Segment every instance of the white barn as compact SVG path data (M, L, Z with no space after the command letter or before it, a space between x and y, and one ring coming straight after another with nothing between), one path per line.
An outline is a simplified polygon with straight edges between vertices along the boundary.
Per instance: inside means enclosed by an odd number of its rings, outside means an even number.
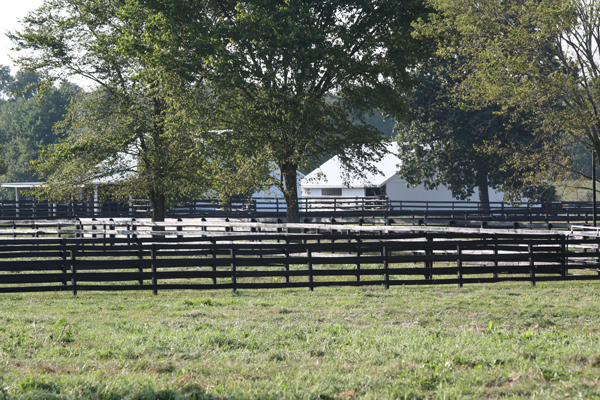
M386 195L391 201L459 201L451 195L451 191L444 186L440 186L434 190L427 190L422 184L416 187L407 187L407 182L396 175L398 167L402 162L397 156L398 145L390 142L387 146L389 152L380 161L374 164L381 173L376 175L369 174L365 179L359 179L355 177L350 177L349 182L343 182L341 162L337 156L333 157L301 180L301 191L303 197L335 196L350 197L362 197L380 195ZM502 201L502 194L490 188L490 201ZM478 202L477 190L467 201Z

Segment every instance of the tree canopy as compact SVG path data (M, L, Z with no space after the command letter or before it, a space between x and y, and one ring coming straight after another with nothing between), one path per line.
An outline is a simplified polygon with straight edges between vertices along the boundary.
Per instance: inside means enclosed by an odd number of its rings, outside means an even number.
M298 221L296 172L299 167L324 156L339 155L350 173L361 174L372 169L372 158L384 155L383 133L365 121L362 112L378 109L398 119L407 111L401 94L411 83L409 70L416 65L420 48L410 35L411 23L425 11L420 1L373 0L333 1L266 1L262 0L209 2L181 0L145 0L145 4L162 13L166 21L153 37L172 40L165 53L152 59L162 65L170 65L186 79L195 80L199 76L208 76L215 101L214 117L218 123L238 133L232 145L247 149L252 154L260 154L278 166L281 176L278 183L284 194L288 208L288 221ZM339 96L339 102L328 102L326 97L332 94ZM202 60L198 55L206 55L209 46L212 51ZM213 40L205 40L208 34Z
M533 184L555 179L558 173L572 171L568 149L574 149L573 143L580 143L589 149L596 148L596 154L600 154L600 120L597 94L600 87L600 37L596 28L600 25L600 3L590 0L524 0L498 1L494 0L472 1L431 0L430 5L438 12L417 25L418 35L435 41L438 56L456 61L454 75L462 77L460 84L455 87L455 96L477 108L498 105L502 114L526 113L537 126L536 134L541 144L535 151L527 146L521 148L515 147L506 152L513 167L523 171L530 164L538 167L536 172L522 175L524 182Z
M10 70L6 67L0 69L7 72L1 79L0 93L5 97L0 104L0 140L2 144L3 156L2 180L6 182L14 182L33 181L43 177L35 177L34 173L31 168L31 162L37 159L41 146L55 143L58 139L53 130L54 124L63 119L70 101L80 90L77 86L66 82L57 87L51 88L39 95L31 85L40 80L35 74L18 71L14 76L10 74ZM12 192L4 195L12 196Z
M146 37L146 28L160 17L135 1L121 2L108 2L100 0L47 0L43 6L25 18L22 30L11 35L18 49L28 52L17 60L24 68L44 74L46 84L73 76L90 79L94 86L92 90L79 96L69 109L68 117L58 128L65 139L45 148L36 164L37 172L47 176L47 184L40 190L47 198L64 198L79 190L81 186L100 182L105 192L116 198L125 199L129 196L141 196L150 200L154 221L163 221L168 201L184 196L194 196L220 188L221 176L243 174L245 179L236 180L236 185L221 184L230 192L243 189L240 185L255 181L249 178L264 172L261 168L252 168L253 162L243 163L228 152L220 153L214 151L224 140L206 121L205 107L207 91L201 80L185 81L170 73L168 69L149 64L145 54L157 48ZM130 48L146 49L135 54ZM187 106L184 115L180 108L183 103ZM225 182L235 181L227 176ZM232 168L221 168L225 164Z
M535 149L540 146L534 131L527 123L526 118L507 117L498 106L490 105L480 109L461 108L451 94L452 89L460 83L448 73L449 63L432 57L416 71L421 83L413 92L409 101L411 116L408 122L397 124L398 131L399 157L402 161L398 174L411 185L424 184L427 189L434 189L441 184L448 187L454 197L463 200L471 196L477 187L482 208L488 207L490 199L488 191L489 187L504 192L504 200L521 201L524 196L529 200L547 199L552 193L548 183L531 186L522 185L520 174L536 171L537 166L531 165L523 172L512 167L508 150L517 147Z

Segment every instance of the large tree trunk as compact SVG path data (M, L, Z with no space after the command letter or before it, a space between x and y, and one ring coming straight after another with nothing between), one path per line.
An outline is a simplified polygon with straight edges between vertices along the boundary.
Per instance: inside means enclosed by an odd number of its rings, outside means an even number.
M150 202L152 209L152 222L164 222L166 214L166 200L164 192L160 191L152 191L150 197ZM164 226L154 226L152 231L164 231Z
M155 154L150 159L148 167L152 173L152 179L156 181L156 186L150 188L150 201L152 208L152 222L164 222L166 214L166 199L164 187L166 177L165 173L161 172L163 168L162 162L166 162L164 157L168 157L168 147L163 136L164 132L162 124L164 122L165 108L164 102L161 98L153 97L154 109L154 123L152 133L152 140ZM154 226L153 231L165 231L163 226Z
M487 176L487 172L479 170L478 173L478 181L479 203L479 209L482 211L489 211L490 209L489 189Z
M296 223L300 222L297 186L297 166L290 163L284 163L280 168L283 179L284 187L283 194L286 202L287 216L287 223Z

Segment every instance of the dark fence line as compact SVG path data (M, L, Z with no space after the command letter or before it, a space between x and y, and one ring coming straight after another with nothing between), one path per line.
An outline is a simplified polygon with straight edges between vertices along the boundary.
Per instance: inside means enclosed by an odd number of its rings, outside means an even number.
M510 221L557 223L587 223L592 221L592 204L588 202L573 202L549 203L514 206L501 202L492 202L488 209L477 202L413 201L392 201L384 197L309 197L299 199L300 213L304 218L329 217L357 217L362 216L383 217L403 217L416 223L420 221L434 223L437 219L439 223L450 221L462 224L461 220L476 221ZM148 218L152 208L147 201L113 202L74 201L69 203L52 203L32 200L0 201L0 219L11 220L98 218ZM179 218L217 216L232 217L241 216L258 218L263 217L285 217L286 209L285 202L279 198L265 198L226 202L213 199L179 202L171 206L167 213L169 218Z
M44 201L29 200L11 201L3 200L0 204L0 219L22 220L25 219L60 219L93 218L94 216L115 217L146 218L150 214L151 210L147 201L133 203L113 202L106 202L96 203L92 201L74 201L67 203L52 203Z
M505 281L525 281L534 285L538 282L572 280L599 280L600 239L596 237L571 238L565 235L529 234L531 235L403 232L383 236L351 234L289 234L270 235L250 234L240 237L223 236L170 238L52 238L0 239L0 292L26 292L69 291L75 295L80 291L97 290L101 291L146 290L156 293L163 290L306 288L310 290L325 286L365 286L381 285L387 288L397 285L413 285L489 283Z

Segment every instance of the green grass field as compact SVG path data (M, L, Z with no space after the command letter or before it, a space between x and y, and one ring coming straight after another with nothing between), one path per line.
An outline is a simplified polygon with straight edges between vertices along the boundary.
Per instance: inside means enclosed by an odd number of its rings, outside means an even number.
M122 293L81 292L76 298L69 294L0 294L0 399L430 399L532 398L539 399L576 398L600 398L600 283L547 283L532 287L525 283L450 287L338 288L319 288L314 291L296 290L196 292Z

